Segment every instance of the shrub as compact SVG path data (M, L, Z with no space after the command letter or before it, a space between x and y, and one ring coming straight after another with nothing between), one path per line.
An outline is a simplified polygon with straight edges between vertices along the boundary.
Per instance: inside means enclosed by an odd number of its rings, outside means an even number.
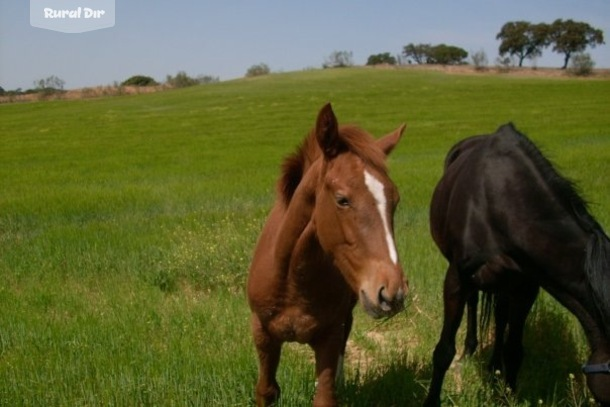
M496 67L499 73L508 73L513 65L513 61L511 57L507 56L505 57L497 57L496 62Z
M159 84L152 78L152 77L140 75L134 75L121 83L121 86L155 86Z
M170 86L176 88L182 88L192 86L199 84L198 80L189 76L183 71L179 71L174 77L167 75L166 79L166 83Z
M323 64L323 68L335 68L348 67L353 66L353 55L352 51L333 51Z
M197 78L197 82L201 84L206 84L219 82L220 81L219 77L215 77L210 75L199 75Z
M393 56L388 52L384 53L382 53L374 55L369 56L368 60L367 61L367 65L377 65L381 64L396 65L397 62L395 57Z
M247 71L245 76L248 77L254 77L259 76L266 75L270 73L270 69L268 65L264 63L261 63L257 65L252 65Z
M473 53L471 57L475 70L479 71L483 71L487 69L488 61L485 51L481 50L480 51Z
M572 74L579 76L588 76L592 74L593 68L595 64L591 57L589 53L579 53L572 56L569 72Z

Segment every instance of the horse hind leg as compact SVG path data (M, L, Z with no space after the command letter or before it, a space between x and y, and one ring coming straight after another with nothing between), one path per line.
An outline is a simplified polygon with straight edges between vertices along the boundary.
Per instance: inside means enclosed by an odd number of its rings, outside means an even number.
M523 345L522 340L526 319L534 303L539 291L539 285L532 283L527 283L519 290L518 295L514 295L510 297L510 309L508 317L508 333L503 358L506 371L506 381L509 387L516 391L517 375L522 363L523 357Z
M467 304L467 325L466 336L464 344L464 351L460 359L471 356L475 352L478 345L477 330L477 313L479 296L477 290L468 297Z
M277 401L280 395L280 388L276 379L276 374L280 359L282 342L275 339L268 333L262 325L257 317L253 314L252 321L252 330L259 361L259 374L255 392L257 406L261 407L271 405Z

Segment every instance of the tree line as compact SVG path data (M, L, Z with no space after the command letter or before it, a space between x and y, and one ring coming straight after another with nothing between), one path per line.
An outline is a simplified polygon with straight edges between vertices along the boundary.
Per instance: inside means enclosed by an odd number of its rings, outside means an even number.
M594 28L587 23L578 21L557 19L551 24L543 23L533 24L526 21L506 22L495 37L501 42L498 50L500 57L508 56L517 58L520 68L525 59L532 59L540 56L545 48L552 47L552 51L565 55L562 69L566 69L570 60L575 54L584 52L588 47L604 44L604 39L602 30ZM455 46L443 44L438 45L409 43L402 49L402 55L411 63L452 65L463 64L469 54L463 49ZM387 52L370 56L366 65L387 64L394 65L398 60Z

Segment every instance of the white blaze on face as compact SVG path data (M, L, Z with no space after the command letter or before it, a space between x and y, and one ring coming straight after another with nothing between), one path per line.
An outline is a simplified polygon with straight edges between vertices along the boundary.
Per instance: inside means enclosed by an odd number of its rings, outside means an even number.
M377 208L380 214L385 232L386 241L390 256L394 264L397 264L397 253L393 238L390 232L387 216L387 206L386 197L384 191L384 185L366 170L365 169L364 174L365 183L373 196L377 204Z

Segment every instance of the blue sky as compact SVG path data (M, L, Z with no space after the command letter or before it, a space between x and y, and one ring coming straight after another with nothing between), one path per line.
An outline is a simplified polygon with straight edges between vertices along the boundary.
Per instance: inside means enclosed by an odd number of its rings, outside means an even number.
M385 52L398 54L407 43L455 44L469 52L484 50L491 64L496 60L499 41L494 39L502 25L507 21L551 22L558 18L583 21L604 31L607 44L589 50L598 67L610 68L610 0L604 0L368 0L313 0L301 1L279 0L226 0L222 1L192 0L159 1L145 0L116 0L116 25L111 28L79 34L68 34L32 27L29 20L30 2L26 0L1 0L0 5L0 86L6 89L31 88L34 81L54 75L64 80L68 89L120 82L135 74L148 75L162 82L168 74L186 71L190 76L205 75L219 76L221 80L242 77L250 66L265 62L274 72L299 70L320 66L333 51L352 51L355 64L364 64L369 55ZM540 67L560 67L564 57L547 49L535 64ZM84 7L96 0L83 0Z

